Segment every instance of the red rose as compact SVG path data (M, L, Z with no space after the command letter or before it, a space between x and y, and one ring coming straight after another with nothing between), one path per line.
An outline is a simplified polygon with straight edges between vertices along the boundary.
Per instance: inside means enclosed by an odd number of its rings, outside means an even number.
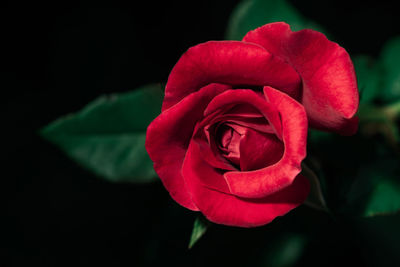
M284 214L304 202L309 192L308 180L300 174L302 161L306 155L306 141L308 124L312 127L347 134L353 133L357 128L357 118L353 117L358 107L358 93L353 65L345 50L327 39L323 34L310 30L292 32L286 23L271 23L250 32L240 41L213 41L197 45L188 50L176 64L169 77L161 114L148 126L146 148L154 164L154 168L172 197L179 203L189 209L202 212L210 221L228 225L248 227L263 225Z

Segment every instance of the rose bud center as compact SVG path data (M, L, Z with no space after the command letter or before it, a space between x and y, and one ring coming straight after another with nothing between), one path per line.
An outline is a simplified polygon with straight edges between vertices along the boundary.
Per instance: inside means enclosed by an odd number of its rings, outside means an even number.
M232 126L232 124L227 123L223 123L218 127L217 132L218 147L225 158L235 165L240 166L240 142L242 135L236 130Z
M221 122L216 126L215 139L216 143L221 156L225 158L229 162L236 168L240 170L245 171L260 169L276 163L283 156L284 148L282 141L278 139L274 133L269 132L265 132L231 122ZM264 128L268 129L270 127L267 123Z

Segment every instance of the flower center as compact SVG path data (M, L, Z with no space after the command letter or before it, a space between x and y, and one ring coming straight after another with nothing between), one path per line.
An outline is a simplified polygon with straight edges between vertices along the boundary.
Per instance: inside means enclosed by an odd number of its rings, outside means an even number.
M243 127L229 123L223 123L218 127L217 131L217 135L218 147L224 157L231 162L236 165L240 166L240 142L244 131Z

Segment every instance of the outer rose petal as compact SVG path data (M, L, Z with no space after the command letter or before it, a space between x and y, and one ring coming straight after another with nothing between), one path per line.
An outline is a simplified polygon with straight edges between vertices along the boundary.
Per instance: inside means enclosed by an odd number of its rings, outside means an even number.
M335 131L344 134L352 134L356 132L358 121L354 116L358 108L359 98L355 73L352 62L347 52L337 44L328 40L323 34L309 29L296 32L292 32L289 25L282 22L266 25L249 32L243 39L244 42L257 43L273 54L282 58L297 70L301 77L303 82L303 90L302 103L305 107L309 118L310 125L316 128Z
M220 93L229 88L228 86L217 84L212 84L203 88L199 91L188 96L176 105L161 113L150 125L147 130L146 141L146 148L150 157L154 163L154 169L161 179L164 185L169 192L172 198L186 208L193 210L198 210L192 201L181 174L181 169L187 149L197 121L202 118L204 109L213 98Z
M237 172L227 172L224 176L232 193L237 196L249 198L259 198L267 196L277 192L290 185L301 170L301 161L305 158L306 154L307 128L308 128L307 119L303 106L287 95L270 87L265 87L264 92L267 99L280 113L282 128L282 139L285 149L283 156L278 162L265 168L253 171ZM233 91L229 90L213 99L213 101Z
M222 182L224 177L199 157L195 153L191 154L186 157L182 171L184 177L187 185L192 195L192 199L201 212L211 221L216 223L234 226L248 227L252 227L264 225L270 222L278 216L282 216L291 210L304 202L309 192L309 185L308 181L305 177L298 175L291 185L276 193L260 199L247 199L239 198L228 193L224 193L227 189ZM211 186L204 182L214 182ZM190 147L188 151L193 151Z
M272 55L264 49L258 45L236 41L210 41L190 48L180 59L172 70L167 82L162 110L169 108L191 93L210 83L221 83L239 86L240 85L249 85L262 86L269 85L279 89L295 97L299 96L300 83L300 79L296 71L281 59Z

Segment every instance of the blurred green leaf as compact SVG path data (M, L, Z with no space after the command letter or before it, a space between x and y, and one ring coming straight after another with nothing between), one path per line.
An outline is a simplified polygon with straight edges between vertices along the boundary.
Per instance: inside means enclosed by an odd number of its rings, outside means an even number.
M210 222L202 216L198 216L195 221L194 223L192 232L188 248L191 249L195 244L206 232L210 224Z
M385 101L391 103L400 100L400 36L387 42L383 48L381 54L381 62L383 70L383 74L384 85L382 89L382 96Z
M348 194L348 203L347 208L353 215L358 214L364 216L386 215L400 211L400 183L399 160L396 158L381 158L372 163L361 165L361 169Z
M334 133L326 132L321 131L313 129L309 129L308 134L307 143L311 143L314 145L320 145L321 143L330 142L331 142L336 135Z
M393 177L390 179L382 179L382 181L377 184L371 197L365 209L366 216L371 216L383 214L389 214L394 213L400 210L400 183L394 181Z
M41 130L42 136L57 146L71 158L84 167L92 171L96 174L110 181L121 182L145 182L154 180L156 176L153 165L144 147L147 125L160 113L163 96L161 85L152 84L130 92L107 96L102 96L92 102L78 112L61 118L51 123Z
M358 85L360 92L360 103L370 103L374 101L380 95L381 85L381 74L382 76L381 70L378 64L374 60L374 59L366 55L359 55L352 58L354 65L357 77Z
M306 236L300 234L290 233L282 233L282 236L279 237L278 240L273 240L273 244L266 252L264 260L263 259L264 266L273 267L286 267L295 266L303 254L306 245L308 240Z
M400 107L400 103L396 103L383 107L379 107L374 105L366 104L361 104L358 111L358 115L360 120L360 125L359 129L360 133L367 137L371 137L378 134L382 135L385 139L388 145L392 147L392 150L399 151L400 135L397 123L396 121L398 116Z
M283 0L245 0L240 2L233 12L230 18L226 34L226 38L232 40L241 40L248 31L253 30L267 23L284 21L290 25L292 30L296 31L301 29L310 28L324 33L322 27L308 20L296 10L297 9L287 1Z

